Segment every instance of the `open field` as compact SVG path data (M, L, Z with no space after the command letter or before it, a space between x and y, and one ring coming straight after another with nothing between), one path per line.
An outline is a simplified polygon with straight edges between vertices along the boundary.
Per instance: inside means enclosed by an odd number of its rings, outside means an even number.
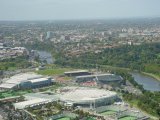
M97 120L91 117L89 117L85 120Z
M13 92L15 91L11 91L1 92L0 94L0 98L5 98L10 97L23 95L29 93L33 92L29 90L25 90L27 91L17 91Z
M115 111L107 110L109 111L105 111L99 114L103 115L110 115L116 113Z
M56 75L60 75L64 74L64 72L72 70L68 68L55 68L51 69L41 70L37 71L38 74L47 75L51 75L49 76Z
M126 116L124 117L118 119L120 120L136 120L136 117L130 116Z
M71 119L67 117L63 117L58 119L56 120L69 120Z

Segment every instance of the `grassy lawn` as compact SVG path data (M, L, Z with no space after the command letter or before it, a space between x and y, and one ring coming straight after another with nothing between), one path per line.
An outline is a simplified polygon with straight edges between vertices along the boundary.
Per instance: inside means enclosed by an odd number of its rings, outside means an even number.
M113 111L109 110L110 111L105 111L99 114L104 115L111 115L117 112Z
M15 67L9 67L8 70L17 70L19 68Z
M53 68L55 69L51 69L41 70L37 71L38 74L47 75L51 76L52 75L60 75L65 74L63 73L72 69L66 68Z
M72 78L70 77L65 76L63 79L66 80L70 80Z
M5 98L8 97L14 96L10 93L2 93L2 97L3 95Z
M89 117L85 120L97 120L91 117Z
M67 117L63 117L58 119L56 120L69 120L71 119Z
M130 116L126 116L124 117L118 119L120 120L136 120L136 117Z
M26 90L24 91L17 91L13 92L15 91L11 91L1 92L0 94L0 98L4 98L16 96L20 96L25 94L33 92L30 90Z

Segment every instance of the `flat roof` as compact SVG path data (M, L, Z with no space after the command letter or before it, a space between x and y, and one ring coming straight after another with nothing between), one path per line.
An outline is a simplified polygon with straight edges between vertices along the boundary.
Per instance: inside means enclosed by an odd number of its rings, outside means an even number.
M38 82L45 81L49 79L49 77L44 77L46 78L41 78L29 80L30 82L34 83Z
M46 93L29 93L24 95L25 99L29 100L34 99L43 98L48 100L53 101L59 100L59 95L57 94L50 95Z
M42 76L43 75L39 75L35 73L31 72L27 73L25 73L17 74L9 78L8 79L6 82L7 83L11 83L18 84L23 81L26 81L38 78L41 78Z
M1 84L0 85L1 88L11 88L23 82L25 82L29 81L33 83L38 82L45 81L49 79L49 75L48 77L42 77L44 76L31 72L27 72L29 73L25 73L17 74L9 78L5 78L4 80L5 82Z
M87 70L79 70L75 71L73 71L63 72L66 74L77 73L86 72L90 72Z
M100 74L88 75L78 76L75 78L82 78L91 77L104 76L115 75L113 74L108 73L106 74Z
M8 89L12 88L16 86L16 84L5 83L1 83L3 84L0 84L0 88L8 88Z
M27 81L31 79L41 78L42 76L43 75L39 75L34 73L20 73L22 74L17 74L9 78L6 82L7 83L19 83L23 81Z
M17 103L14 103L14 106L17 108L22 109L26 107L33 106L45 103L50 102L47 100L42 98L38 98L36 99L30 100Z

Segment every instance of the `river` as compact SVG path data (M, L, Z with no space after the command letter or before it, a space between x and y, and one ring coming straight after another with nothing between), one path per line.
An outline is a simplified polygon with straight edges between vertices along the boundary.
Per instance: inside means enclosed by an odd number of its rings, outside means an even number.
M54 61L52 56L51 53L44 51L38 51L39 57L41 61L42 61L46 60L48 64L52 64Z
M160 91L160 81L157 80L151 77L138 73L134 72L135 73L131 73L137 83L143 85L143 87L145 90L154 91Z

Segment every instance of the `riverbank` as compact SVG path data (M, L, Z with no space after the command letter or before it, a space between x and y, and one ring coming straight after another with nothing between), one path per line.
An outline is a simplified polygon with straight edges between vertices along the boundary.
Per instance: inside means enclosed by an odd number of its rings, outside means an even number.
M159 81L160 81L160 77L157 75L151 73L141 72L140 73L142 74L153 78Z
M138 72L146 76L151 77L159 81L160 81L160 76L150 73L142 72L137 71L139 70L131 70L130 68L126 68L116 67L105 65L100 65L104 68L108 68L114 70L121 70L129 72L133 71Z

